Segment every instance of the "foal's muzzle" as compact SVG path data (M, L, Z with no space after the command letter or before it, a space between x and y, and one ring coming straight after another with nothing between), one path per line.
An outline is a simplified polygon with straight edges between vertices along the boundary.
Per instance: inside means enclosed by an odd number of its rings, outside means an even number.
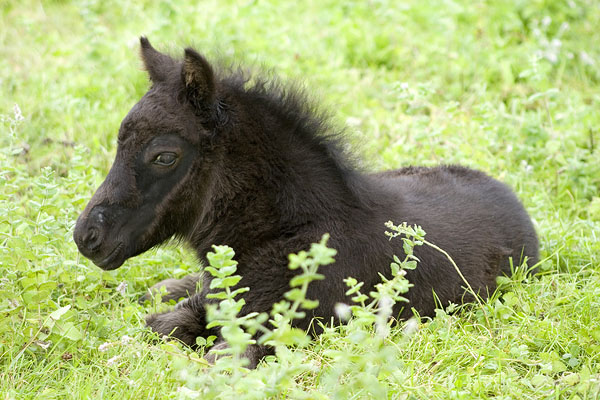
M123 262L122 252L124 245L115 238L110 235L112 224L108 217L108 211L105 207L98 205L93 208L87 215L79 218L75 227L73 236L79 250L83 255L91 260L98 266L107 270L118 268Z

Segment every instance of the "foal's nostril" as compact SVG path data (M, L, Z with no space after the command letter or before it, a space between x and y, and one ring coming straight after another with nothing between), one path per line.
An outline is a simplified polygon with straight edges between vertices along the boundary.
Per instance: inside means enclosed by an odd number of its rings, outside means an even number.
M91 227L88 232L86 236L84 238L84 245L89 251L93 251L97 250L101 243L101 238L99 230L95 227Z
M76 226L76 231L74 234L76 242L79 237L78 245L83 252L90 255L98 251L104 241L106 229L106 225L107 219L102 206L96 206L91 210L86 219L82 221L78 221L78 229Z
M96 240L98 236L98 230L95 228L91 228L88 237L88 242L90 243Z

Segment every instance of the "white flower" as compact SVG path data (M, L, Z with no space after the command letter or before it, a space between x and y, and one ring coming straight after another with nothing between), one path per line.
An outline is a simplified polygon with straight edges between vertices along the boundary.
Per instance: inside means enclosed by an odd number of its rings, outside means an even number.
M117 355L107 360L107 364L108 366L112 366L112 365L116 364L116 363L120 357L120 355Z
M187 398L198 398L200 397L200 393L196 391L194 391L184 386L177 388L177 393L178 393L182 395Z
M127 289L128 285L126 282L122 282L117 286L116 290L123 296L125 296Z
M525 170L527 173L531 173L529 172L533 171L533 166L529 165L526 160L522 160L521 163L521 168Z
M102 343L98 348L98 349L100 352L104 352L108 350L112 345L111 343Z
M18 104L15 103L13 107L13 109L14 117L15 121L20 121L24 120L21 110Z
M559 34L561 34L566 31L570 28L569 24L567 22L563 22L560 27L559 30Z
M586 52L585 51L581 51L579 55L579 57L582 63L586 65L590 65L590 66L595 64L595 60Z
M40 340L36 340L33 342L45 350L51 345L51 342L45 342Z
M347 321L350 319L351 315L351 308L347 304L341 303L336 303L335 308L335 313L338 317L339 319L343 321Z
M354 117L348 117L346 120L346 124L349 126L354 126L352 127L361 126L359 125L363 122L362 121L360 118Z
M545 16L542 20L542 26L546 27L550 25L552 21L552 18L549 16Z
M127 335L123 335L121 338L121 344L124 346L126 346L134 340L134 339L130 337Z
M418 323L416 319L414 318L410 318L405 324L403 331L405 335L410 336L415 333L418 329Z
M377 317L375 323L376 333L382 338L386 338L389 334L389 330L388 319L392 312L392 308L394 303L392 299L388 296L382 296L379 300L378 304L379 308L377 313Z
M380 300L379 302L380 312L385 312L387 315L391 309L394 303L390 297L388 296L383 296Z

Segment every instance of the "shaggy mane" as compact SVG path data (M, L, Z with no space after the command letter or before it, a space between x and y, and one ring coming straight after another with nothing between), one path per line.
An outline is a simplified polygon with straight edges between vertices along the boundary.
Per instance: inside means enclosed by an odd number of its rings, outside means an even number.
M262 104L273 114L295 127L293 134L298 135L304 142L309 143L323 151L339 168L346 175L353 171L358 171L358 160L352 147L348 145L348 136L345 129L336 126L333 122L333 116L331 112L318 106L308 93L303 83L296 81L284 82L271 71L249 71L239 67L235 69L229 68L220 68L215 72L217 79L224 89L224 95L243 96L247 97L250 101ZM220 101L217 106L219 115L226 114L227 104Z

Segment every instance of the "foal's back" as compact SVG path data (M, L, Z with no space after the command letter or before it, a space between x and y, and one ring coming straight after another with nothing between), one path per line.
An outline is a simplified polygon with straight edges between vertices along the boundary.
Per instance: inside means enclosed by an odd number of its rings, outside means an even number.
M526 257L530 267L538 261L538 240L532 223L522 204L507 186L481 172L458 166L442 166L433 168L411 167L370 175L380 188L396 199L393 208L394 222L420 225L426 232L426 239L447 252L468 279L470 285L484 297L495 288L495 278L501 274L511 274L510 265L519 266ZM447 301L460 302L464 293L464 284L444 254L428 246L422 246L415 249L415 255L421 259L416 271L409 271L408 278L415 285L408 294L412 307L427 315L434 311L431 293L431 287L438 298Z

